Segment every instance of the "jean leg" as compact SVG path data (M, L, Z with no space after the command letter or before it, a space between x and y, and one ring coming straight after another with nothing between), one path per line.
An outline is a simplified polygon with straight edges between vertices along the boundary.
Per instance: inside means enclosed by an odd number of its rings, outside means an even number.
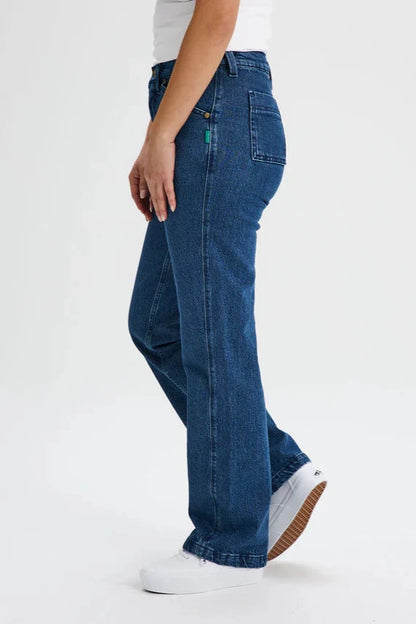
M196 527L183 546L216 562L231 565L262 566L266 563L268 505L271 493L309 459L288 434L278 429L265 407L257 358L254 318L254 258L258 223L264 204L258 196L249 196L250 181L241 189L241 178L236 177L237 186L225 186L227 162L215 172L207 155L208 148L200 142L203 118L194 116L183 127L177 138L178 147L175 180L178 208L163 224L155 218L149 223L135 284L129 315L129 327L134 343L143 353L166 394L187 428L189 495L189 514ZM238 163L232 162L230 174L238 170ZM213 125L213 144L215 149L215 129ZM228 212L222 213L222 206L229 207Z
M162 225L155 216L148 224L142 248L128 313L128 327L130 335L136 347L143 355L170 402L186 427L186 377L182 362L180 338L180 322L176 291L163 223Z
M176 289L167 245L164 225L155 218L148 224L136 275L129 309L128 324L130 335L135 345L145 358L165 394L182 422L186 427L187 401L187 380L182 358L181 348L179 312ZM291 436L277 426L270 413L266 410L273 492L304 462L304 454Z

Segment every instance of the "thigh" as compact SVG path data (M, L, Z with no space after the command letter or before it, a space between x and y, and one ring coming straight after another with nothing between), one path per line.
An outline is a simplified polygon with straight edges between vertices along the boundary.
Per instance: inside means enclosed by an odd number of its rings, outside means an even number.
M206 337L215 329L206 324L213 312L225 328L229 326L228 320L235 317L236 310L240 311L239 319L249 318L251 336L253 322L251 318L254 294L256 234L262 213L275 193L282 178L285 161L285 137L279 109L271 90L271 81L268 72L258 68L238 66L238 76L230 76L226 65L220 65L205 91L175 138L176 150L174 176L174 184L177 207L162 224L165 231L177 291L181 322L187 337ZM149 110L154 118L166 88L157 86L150 91ZM170 78L167 73L162 79L165 86ZM198 343L193 342L192 353Z

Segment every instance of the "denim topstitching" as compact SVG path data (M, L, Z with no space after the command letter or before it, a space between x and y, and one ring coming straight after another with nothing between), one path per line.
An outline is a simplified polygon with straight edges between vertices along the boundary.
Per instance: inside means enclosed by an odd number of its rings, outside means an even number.
M210 289L208 281L209 277L208 243L209 227L209 214L207 210L209 198L209 189L210 175L215 157L215 149L217 142L217 134L215 121L216 117L217 103L219 99L217 95L218 79L218 74L216 72L214 82L214 90L212 108L212 113L209 118L208 122L211 138L208 144L204 186L202 209L202 246L201 253L203 277L204 306L205 328L205 337L207 349L209 385L209 398L208 407L210 426L210 441L211 449L210 458L211 492L213 503L215 521L213 532L206 538L208 539L214 535L217 529L218 515L216 492L216 425L214 417L214 392L215 374L213 358L213 347L210 339L212 322Z
M153 322L156 315L159 304L162 294L165 283L166 282L165 277L170 264L170 256L168 251L165 256L160 275L159 281L156 288L149 316L148 328L146 334L145 340L145 344L148 348L152 345L149 343L153 333Z

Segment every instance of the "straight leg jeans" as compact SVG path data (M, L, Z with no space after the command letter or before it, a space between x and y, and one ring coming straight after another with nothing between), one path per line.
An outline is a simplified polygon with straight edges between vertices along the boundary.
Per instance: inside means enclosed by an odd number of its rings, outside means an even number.
M272 93L272 76L265 52L227 51L210 82L177 135L174 180L177 208L161 223L155 215L147 225L128 315L129 332L136 347L143 355L170 402L187 429L188 513L195 528L182 544L185 550L219 564L240 567L264 567L267 562L269 506L271 494L302 465L310 460L289 434L278 428L266 409L258 360L254 314L256 237L262 212L279 187L286 161L285 135L277 102ZM149 111L153 120L164 94L175 60L154 64L149 82Z

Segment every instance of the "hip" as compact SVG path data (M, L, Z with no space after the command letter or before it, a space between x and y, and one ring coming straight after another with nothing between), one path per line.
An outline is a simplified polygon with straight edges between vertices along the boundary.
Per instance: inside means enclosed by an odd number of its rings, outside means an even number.
M242 177L246 184L259 184L263 186L263 197L267 204L279 186L286 160L286 138L280 109L273 91L271 70L265 52L227 51L205 90L196 103L175 139L178 168L181 161L187 161L185 169L188 173L199 168L204 168L209 161L211 170L230 179L230 184L242 184ZM149 82L149 112L153 119L162 100L174 66L175 60L154 64Z

